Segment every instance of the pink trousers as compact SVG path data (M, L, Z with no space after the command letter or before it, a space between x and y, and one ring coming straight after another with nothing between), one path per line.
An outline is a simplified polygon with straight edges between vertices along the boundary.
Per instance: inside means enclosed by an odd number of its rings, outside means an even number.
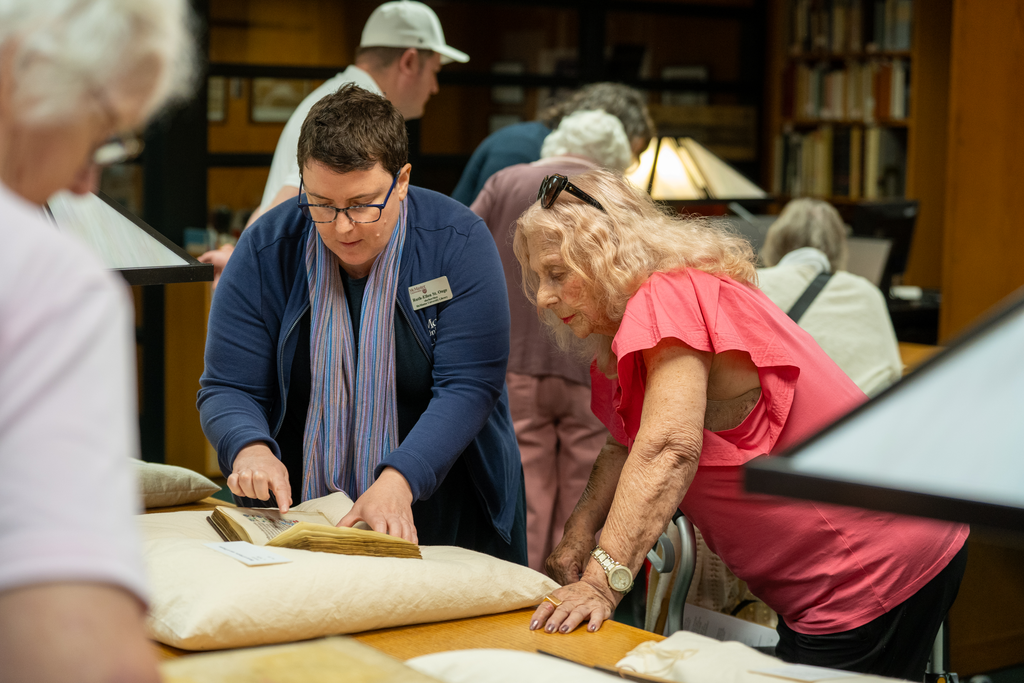
M526 490L528 559L531 568L543 572L545 560L562 537L564 526L584 490L595 461L607 438L607 430L590 410L590 388L555 376L532 376L509 372L507 378L511 413L521 454Z

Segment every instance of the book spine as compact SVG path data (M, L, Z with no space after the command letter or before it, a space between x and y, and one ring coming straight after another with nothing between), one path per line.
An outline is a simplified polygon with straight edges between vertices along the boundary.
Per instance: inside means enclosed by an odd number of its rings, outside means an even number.
M777 196L783 194L783 176L785 163L784 154L785 147L782 134L777 134L773 140L772 174L771 183L771 193Z
M859 126L853 126L850 132L849 156L850 160L849 179L849 197L854 200L860 199L862 193L861 188L863 162L862 160L863 140L862 128Z
M860 53L863 49L863 5L862 0L851 0L848 19L847 21L849 29L848 48L851 53Z
M874 200L878 198L879 194L878 182L879 178L880 136L880 129L876 126L869 126L865 132L864 157L864 180L863 197L868 200Z

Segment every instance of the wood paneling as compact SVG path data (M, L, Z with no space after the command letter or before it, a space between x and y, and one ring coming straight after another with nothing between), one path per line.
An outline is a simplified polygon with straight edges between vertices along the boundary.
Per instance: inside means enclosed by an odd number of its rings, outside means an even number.
M950 38L952 18L952 0L929 0L928 4L914 13L912 65L911 69L912 97L910 107L906 197L920 201L920 212L916 223L914 239L904 279L905 283L933 289L941 289L943 230L943 218L945 199L950 57Z
M218 206L227 206L234 210L244 210L255 209L260 203L269 171L269 167L256 167L252 168L211 168L207 169L208 185L208 201L211 209Z
M1024 283L1024 207L1021 203L1021 184L1024 177L1024 90L1021 86L1021 75L1024 71L1024 5L1018 0L955 0L953 26L943 266L943 299L940 324L940 341L945 341L972 324L986 311Z
M190 469L208 475L219 475L214 459L212 468L209 453L212 449L201 429L196 401L200 377L204 368L203 354L205 346L206 326L212 294L211 283L179 283L165 288L165 407L165 463Z
M290 0L284 3L277 0L213 0L210 4L210 62L292 65L345 65L351 61L356 44L351 42L353 31L349 24L359 21L355 36L360 31L365 17L349 19L347 8L351 3L328 0Z
M1004 538L989 540L974 533L969 540L969 556L967 569L956 600L949 614L951 670L957 672L962 681L972 675L1024 663L1024 549L1003 545Z

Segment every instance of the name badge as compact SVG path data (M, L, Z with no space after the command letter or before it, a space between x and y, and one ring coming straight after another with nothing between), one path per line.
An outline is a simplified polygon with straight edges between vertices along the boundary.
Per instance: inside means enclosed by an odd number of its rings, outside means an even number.
M412 305L414 311L446 301L451 300L453 297L448 280L446 275L408 288Z

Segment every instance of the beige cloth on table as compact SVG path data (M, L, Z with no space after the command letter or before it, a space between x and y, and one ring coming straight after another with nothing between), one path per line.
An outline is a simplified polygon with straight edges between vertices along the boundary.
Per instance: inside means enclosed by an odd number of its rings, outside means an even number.
M493 614L536 605L559 584L533 570L466 549L446 546L422 546L423 560L348 556L273 547L272 551L293 561L282 564L249 567L203 544L222 541L207 520L209 512L174 512L139 516L138 521L143 539L143 553L152 595L147 625L153 639L188 650L208 650L287 642L381 628ZM296 505L295 510L320 511L336 524L353 505L342 492Z
M640 644L615 665L620 668L681 683L704 683L711 681L718 683L779 683L786 679L753 671L794 666L774 657L766 655L738 642L724 642L686 631L680 631L660 642L649 641ZM852 673L838 678L828 678L828 683L892 683L895 679Z

